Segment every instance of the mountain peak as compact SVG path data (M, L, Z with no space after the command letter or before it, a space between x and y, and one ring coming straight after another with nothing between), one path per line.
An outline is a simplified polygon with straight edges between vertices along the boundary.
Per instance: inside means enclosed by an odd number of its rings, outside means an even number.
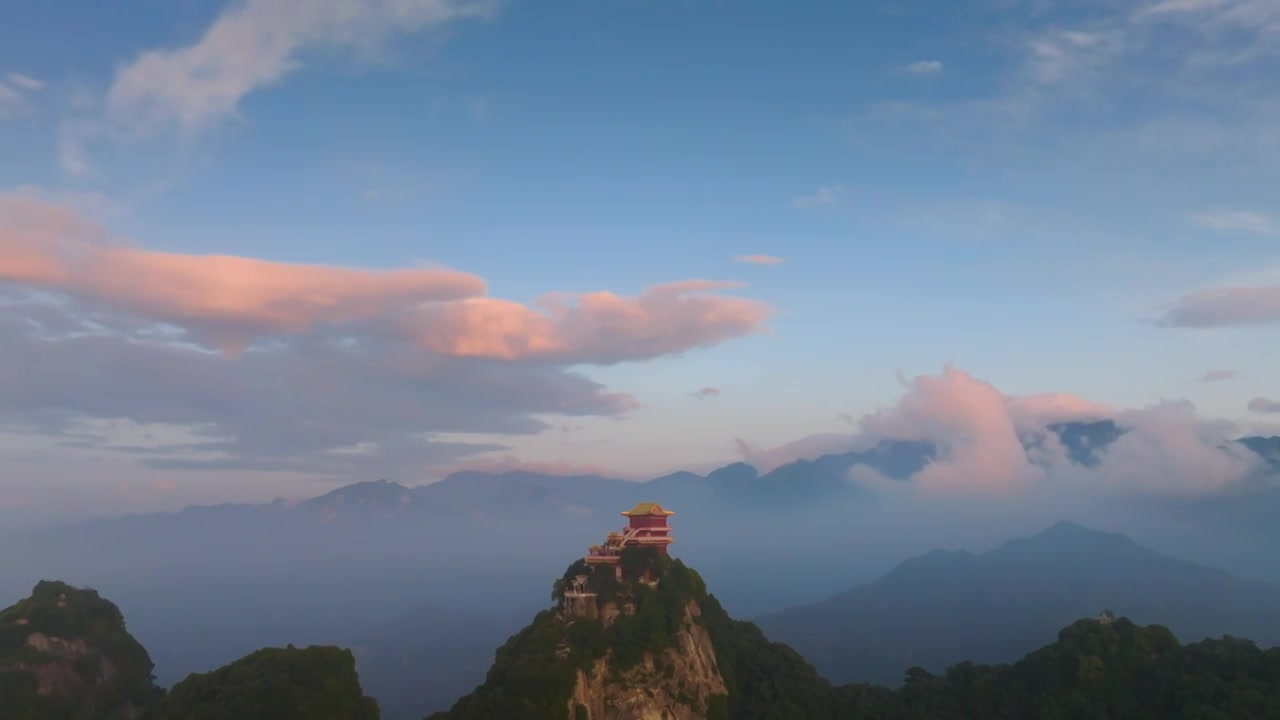
M759 475L757 468L745 462L736 462L714 470L706 476L708 481L729 483L746 482L756 479Z
M1136 546L1136 543L1126 536L1121 534L1094 529L1073 521L1064 519L1056 522L1044 531L1020 540L1027 541L1081 541L1106 542Z
M15 678L16 682L0 682L0 706L27 709L27 717L134 717L158 695L152 674L154 666L147 652L125 629L124 618L117 606L99 596L95 590L77 588L64 582L43 580L36 585L29 597L0 612L0 677Z

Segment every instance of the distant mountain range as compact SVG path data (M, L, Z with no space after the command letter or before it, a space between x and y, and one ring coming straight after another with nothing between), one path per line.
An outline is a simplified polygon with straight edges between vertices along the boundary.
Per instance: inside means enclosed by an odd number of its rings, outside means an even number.
M791 645L834 683L865 681L891 684L900 682L907 667L920 666L935 672L964 659L989 663L1010 662L1052 640L1060 626L1105 607L1139 622L1166 625L1184 642L1227 634L1252 638L1264 645L1280 644L1280 587L1235 577L1219 570L1166 557L1119 535L1093 531L1065 521L1036 536L1013 540L987 553L937 551L905 562L879 580L816 603L761 617L756 622L771 639Z
M717 508L778 510L800 508L833 498L862 492L850 479L850 471L861 465L893 480L907 480L937 457L937 448L929 442L910 440L885 440L866 450L824 455L812 460L797 460L761 474L751 465L737 461L704 475L683 471L641 482L593 475L563 476L524 471L496 473L463 470L432 484L410 487L386 480L351 484L293 506L278 501L268 506L218 506L183 510L190 515L271 510L328 523L353 516L386 515L458 517L460 513L478 513L488 516L525 514L538 509L574 510L611 509L659 496L670 506L689 508L714 503ZM1061 444L1071 462L1086 467L1097 465L1104 449L1127 432L1112 420L1050 424L1047 429ZM1280 437L1243 437L1237 441L1280 472ZM1045 435L1024 436L1022 444L1030 450L1045 444Z
M16 597L44 576L64 577L108 592L138 623L131 629L150 650L161 683L173 683L193 671L221 666L262 645L341 645L354 648L364 680L398 707L437 708L463 685L480 680L484 658L461 656L470 636L484 649L494 638L482 626L515 629L511 615L528 609L523 598L541 598L548 573L622 522L617 512L638 502L658 500L676 511L674 554L699 568L718 589L727 611L750 617L822 598L882 574L896 563L942 544L982 547L1067 515L1124 531L1161 550L1244 575L1280 581L1279 526L1280 490L1222 493L1208 497L1108 499L1109 519L1040 504L1035 517L977 509L981 515L956 520L957 508L934 520L917 507L893 509L848 478L853 467L865 466L888 478L904 480L937 456L937 448L918 441L886 441L872 447L791 463L764 473L745 463L733 463L706 474L682 472L642 482L595 476L558 476L528 472L460 472L434 484L411 487L388 481L359 482L304 501L188 507L182 511L90 520L68 526L13 533L0 544L0 593ZM1104 421L1050 427L1073 463L1096 464L1104 448L1124 434L1120 426ZM400 683L396 670L430 665L451 652L458 647L451 676L418 688ZM1280 438L1244 438L1241 443L1274 464ZM1081 615L1074 613L1053 621L1050 632ZM424 643L397 634L397 629L411 627ZM1029 449L1050 439L1047 435L1023 439ZM1145 621L1137 612L1113 608Z

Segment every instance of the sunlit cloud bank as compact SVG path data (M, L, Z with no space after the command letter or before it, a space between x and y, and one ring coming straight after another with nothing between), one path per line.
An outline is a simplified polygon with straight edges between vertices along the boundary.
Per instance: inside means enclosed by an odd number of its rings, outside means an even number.
M191 255L151 250L114 236L70 209L29 194L0 195L0 365L24 371L0 374L0 430L25 432L134 455L147 466L175 469L270 470L362 479L381 474L417 478L427 466L453 465L463 457L506 449L502 441L451 440L449 434L492 436L535 434L554 427L544 416L623 416L638 403L627 393L610 391L572 367L643 361L729 341L761 330L772 310L760 301L724 294L737 284L693 279L654 286L634 295L548 293L529 306L489 296L482 277L445 267L378 270L298 264L252 258ZM182 429L163 442L143 446L83 430L95 421L114 419Z
M957 368L949 366L936 375L922 375L906 382L906 392L895 405L869 414L857 421L858 433L817 435L763 451L739 441L739 450L745 460L767 470L798 459L812 459L822 454L866 450L885 440L916 440L932 443L938 455L905 484L883 478L869 467L855 467L851 481L875 490L939 496L976 495L1016 495L1044 489L1085 490L1093 492L1194 494L1221 491L1250 477L1261 468L1257 456L1234 441L1241 432L1232 422L1202 418L1190 402L1165 402L1139 409L1117 409L1064 393L1013 397ZM1073 440L1077 447L1067 447L1052 426L1064 423L1089 423L1112 420L1119 431L1118 438L1107 437L1107 426L1095 427L1097 438L1086 435Z

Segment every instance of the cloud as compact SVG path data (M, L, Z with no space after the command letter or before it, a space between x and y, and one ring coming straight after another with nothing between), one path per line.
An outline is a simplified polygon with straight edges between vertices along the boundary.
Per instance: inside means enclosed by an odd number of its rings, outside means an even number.
M721 392L718 388L712 387L705 387L690 394L693 397L700 400L713 399L720 396Z
M11 72L6 76L10 85L29 91L39 91L45 87L45 83L26 75L15 72Z
M940 376L920 376L910 380L910 389L894 407L864 417L860 422L862 433L876 438L932 441L939 449L939 457L912 479L927 492L945 494L967 491L1008 492L1023 489L1042 478L1043 471L1031 463L1022 445L1008 401L994 386L976 379L960 370L947 366ZM1060 398L1044 404L1058 414L1070 403ZM1041 409L1035 402L1023 404L1022 414L1031 414Z
M9 87L4 83L0 81L0 118L10 117L17 114L26 108L26 103L22 95L17 91Z
M836 204L844 193L844 189L843 185L831 185L819 187L815 194L808 196L802 196L793 199L792 204L795 207L813 207L828 206Z
M784 258L769 255L757 254L751 255L742 255L734 257L735 262L758 265L777 265L785 262Z
M773 448L761 448L741 438L734 438L734 448L743 461L753 466L763 473L800 459L812 459L828 454L835 454L867 449L871 446L872 442L856 435L837 433L825 433L804 437Z
M1165 326L1195 328L1205 328L1275 324L1280 321L1280 284L1254 286L1210 288L1187 294L1174 303L1158 322Z
M1099 69L1122 53L1124 42L1124 36L1118 31L1053 30L1030 38L1027 43L1029 58L1028 68L1032 82L1041 86L1060 85L1067 82L1076 81Z
M1230 369L1210 369L1203 374L1199 380L1202 383L1211 383L1231 380L1237 378L1237 372Z
M1009 395L959 369L947 365L939 374L909 378L903 395L895 404L860 418L857 433L813 435L767 451L738 440L739 453L764 470L798 459L812 459L822 454L866 449L884 440L926 441L936 447L937 457L907 481L914 492L937 496L974 495L987 496L1019 494L1039 487L1115 493L1195 494L1217 492L1248 477L1257 467L1257 458L1231 441L1238 430L1232 423L1201 419L1189 402L1168 402L1135 410L1119 410L1069 394ZM1120 438L1094 451L1098 462L1091 466L1076 464L1051 428L1057 423L1108 420L1114 421L1124 431ZM886 481L862 469L850 480L868 487L883 488Z
M1274 218L1266 214L1246 211L1218 211L1220 212L1201 213L1192 217L1195 221L1211 229L1226 232L1240 232L1264 235L1271 235L1277 233L1277 224Z
M446 0L313 0L301 3L284 0L246 0L222 12L196 44L180 48L149 50L119 70L107 95L107 108L114 122L139 131L175 124L185 131L196 131L236 113L244 95L277 83L300 68L305 51L323 48L370 48L394 33L410 33L464 18L484 17L490 10L489 4Z
M721 295L734 283L689 281L654 286L631 298L610 293L547 294L533 307L479 295L486 288L481 277L436 267L385 271L313 266L245 258L192 256L142 249L37 194L0 195L0 367L24 368L22 373L0 373L0 433L24 433L134 458L147 467L177 470L259 470L329 477L415 476L431 468L507 448L502 436L539 434L577 416L620 417L638 405L633 397L606 389L568 366L639 361L705 347L759 330L770 309L758 301ZM157 429L162 440L150 444L84 428L115 418Z
M118 69L101 103L87 103L82 92L74 103L82 113L62 123L58 140L59 162L65 173L81 179L99 179L102 174L90 159L91 144L103 140L138 141L175 128L187 137L238 115L243 97L277 84L304 66L303 60L325 50L351 50L367 55L377 52L384 43L395 36L440 28L459 20L489 18L497 2L489 0L239 0L220 13L196 43L190 45L147 50ZM4 110L4 93L0 89L0 111Z
M30 196L0 196L0 279L32 289L61 293L114 311L180 327L191 339L236 355L258 339L311 332L323 327L345 327L353 333L388 333L408 338L438 355L608 364L645 359L711 345L759 330L770 310L758 301L715 295L713 291L736 287L731 283L691 281L656 286L631 299L603 291L579 295L549 294L539 299L539 309L484 296L485 282L473 274L440 268L373 270L294 264L228 256L199 256L149 251L122 243L67 209Z
M569 463L565 462L546 462L523 460L513 455L505 454L498 456L479 457L440 469L439 474L443 477L456 472L478 472L498 474L512 472L525 472L557 476L594 476L621 479L642 479L637 476L599 465Z
M654 286L633 297L622 297L606 291L579 295L549 294L538 299L538 310L505 300L478 298L423 307L404 316L400 330L428 349L441 354L509 360L527 359L554 362L608 365L631 360L644 360L712 345L759 331L770 314L770 308L759 301L709 294L713 291L735 287L735 283L695 280Z
M1141 22L1173 22L1182 23L1203 33L1216 32L1225 29L1238 29L1265 34L1274 31L1276 22L1280 20L1280 8L1271 0L1162 0L1140 8L1134 13L1133 20Z
M1055 471L1058 480L1095 489L1125 493L1139 492L1181 495L1198 495L1221 491L1245 479L1259 467L1259 460L1253 453L1233 442L1237 428L1230 422L1207 420L1200 418L1191 402L1161 402L1146 408L1119 413L1115 421L1128 430L1101 453L1101 463L1095 468L1061 467Z
M1280 401L1270 399L1263 397L1254 397L1248 404L1248 409L1253 412L1260 413L1280 413Z
M919 60L906 65L901 69L906 73L919 76L937 74L943 70L943 63L936 60Z
M103 232L67 210L23 197L0 196L0 280L35 288L66 293L158 321L176 323L204 331L224 348L241 348L254 337L270 333L307 331L322 323L339 324L386 314L397 308L430 301L459 299L484 292L484 282L474 275L443 269L376 271L290 264L227 256L198 256L147 251L114 243Z

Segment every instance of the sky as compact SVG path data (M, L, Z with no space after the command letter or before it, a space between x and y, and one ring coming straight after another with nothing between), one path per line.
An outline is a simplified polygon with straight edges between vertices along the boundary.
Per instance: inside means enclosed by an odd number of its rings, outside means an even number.
M967 387L1013 413L1023 398L1063 397L1072 409L1172 415L1224 437L1280 430L1280 84L1280 4L1274 0L1010 0L778 3L746 1L132 0L130 13L111 3L51 0L10 4L0 32L0 509L14 515L115 513L315 495L339 484L385 477L413 486L464 468L595 472L633 479L747 459L766 466L815 453L828 438L875 432L925 436L936 416L909 411L923 387ZM934 406L984 428L978 399ZM975 464L985 489L1015 478Z

